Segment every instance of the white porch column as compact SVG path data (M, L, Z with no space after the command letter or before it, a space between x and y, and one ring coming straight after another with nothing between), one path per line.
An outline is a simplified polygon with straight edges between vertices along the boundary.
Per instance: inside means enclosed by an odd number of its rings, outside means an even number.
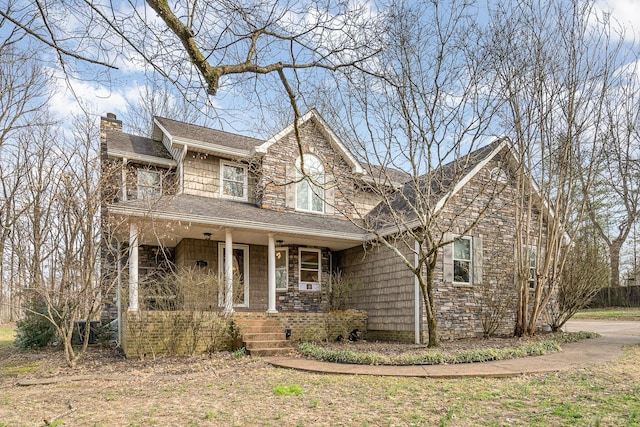
M139 311L138 292L138 287L139 283L138 274L138 227L136 223L130 223L129 248L129 304L128 311Z
M275 241L274 234L270 233L268 236L268 306L267 313L277 313L276 306L276 258Z
M225 275L224 273L225 281L225 304L224 313L231 313L234 311L233 306L233 243L231 230L227 229L225 235L225 246L224 267Z

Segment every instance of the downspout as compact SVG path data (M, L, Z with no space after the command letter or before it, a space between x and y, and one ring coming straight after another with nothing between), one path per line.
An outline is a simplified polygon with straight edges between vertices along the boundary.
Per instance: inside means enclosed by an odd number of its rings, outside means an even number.
M117 346L121 346L122 338L122 304L121 300L122 286L122 246L121 242L118 242L117 247L117 285L116 296L117 318Z
M414 274L414 338L415 344L420 344L420 306L420 286L418 276ZM419 242L415 239L414 250L414 266L418 267L419 259L418 255L420 249Z
M329 260L329 284L328 282L329 288L329 295L331 294L332 290L332 277L334 272L333 269L333 261L332 252L329 248L328 252Z

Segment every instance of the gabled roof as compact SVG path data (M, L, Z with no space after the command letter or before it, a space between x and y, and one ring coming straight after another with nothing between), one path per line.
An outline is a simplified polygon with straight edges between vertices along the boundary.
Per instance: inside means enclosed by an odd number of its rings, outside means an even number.
M315 109L312 109L299 119L298 127L312 120L321 132L333 147L351 167L354 174L364 174L365 172L360 164L332 130L329 126ZM271 146L294 131L294 124L292 123L254 149L258 153L266 153Z
M109 129L106 133L107 155L112 157L125 158L145 163L169 166L175 166L176 163L170 154L161 142L153 140L149 138L138 136Z
M504 149L510 146L507 138L499 138L489 144L437 168L430 173L405 183L396 195L388 203L382 202L369 213L366 219L383 227L388 226L393 227L392 223L388 223L389 219L397 216L401 216L409 229L414 221L416 226L420 223L416 217L416 211L413 207L418 202L416 197L427 196L431 199L426 202L434 206L434 211L440 210L448 198L455 194L475 176L488 162Z
M161 139L160 133L164 134L169 140L172 145L187 146L193 150L207 153L222 154L245 157L251 156L256 147L262 144L263 140L196 125L186 123L166 118L156 116L154 119L154 138Z
M370 165L364 165L367 173L363 177L363 181L385 186L398 187L403 185L411 179L411 175L405 172L392 168L383 166L368 164Z

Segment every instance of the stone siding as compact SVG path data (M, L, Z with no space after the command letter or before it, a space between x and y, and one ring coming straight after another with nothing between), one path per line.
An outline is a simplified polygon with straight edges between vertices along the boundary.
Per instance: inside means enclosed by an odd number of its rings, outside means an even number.
M325 213L339 217L343 217L342 212L348 216L353 217L355 213L351 201L355 199L355 193L354 178L351 172L351 167L343 160L341 156L332 146L313 121L308 121L300 129L303 153L310 153L316 156L322 161L325 171ZM270 147L262 159L261 172L262 176L259 182L261 207L281 211L296 211L295 183L291 183L296 179L296 160L301 153L293 131Z
M441 216L441 224L450 231L444 237L448 239L463 234L472 238L473 263L472 284L468 285L454 284L452 278L452 245L440 249L439 254L438 268L434 276L438 326L442 339L452 339L483 336L482 314L498 304L502 306L505 313L495 334L508 335L513 333L517 300L515 278L516 204L518 200L518 193L512 176L506 184L493 182L489 176L492 169L500 166L500 158L494 159L468 183L447 203ZM498 302L491 302L488 296L498 296ZM532 223L537 224L539 219L535 216ZM535 228L531 230L532 236L537 232Z
M515 280L516 203L518 199L513 177L506 184L499 184L498 189L490 178L490 171L501 164L497 157L483 169L452 198L448 201L438 218L438 224L446 240L453 239L457 234L472 237L473 266L472 283L467 285L453 283L452 243L440 249L434 279L439 336L443 340L483 336L482 318L493 308L500 305L504 311L496 335L508 335L513 333L517 296ZM359 284L349 307L366 310L368 314L368 334L371 339L414 341L414 277L397 255L380 245L369 249L353 248L339 253L338 264L345 274ZM427 341L426 315L423 308L421 318L421 341ZM539 219L535 214L532 223L537 224ZM535 235L537 231L534 226L530 234ZM493 302L489 300L492 295L498 299Z
M276 308L278 311L291 312L318 312L323 311L325 303L326 293L326 289L330 272L330 255L328 249L322 249L321 254L321 291L315 291L299 290L299 246L292 245L288 247L288 286L286 291L282 290L277 290L276 301ZM302 247L303 249L308 247Z

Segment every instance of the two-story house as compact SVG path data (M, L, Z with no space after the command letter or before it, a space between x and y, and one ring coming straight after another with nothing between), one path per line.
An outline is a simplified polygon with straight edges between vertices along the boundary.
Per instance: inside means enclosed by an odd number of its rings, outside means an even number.
M389 249L366 247L371 236L358 226L361 216L377 208L379 200L368 188L372 168L361 164L314 109L300 119L298 140L293 124L265 141L155 116L151 138L122 133L122 124L112 113L101 119L101 132L105 203L102 226L120 255L106 257L104 268L118 281L117 308L111 315L121 324L137 312L153 309L153 302L141 295L141 286L149 286L169 269L200 268L219 279L219 289L211 298L210 305L230 313L258 313L275 317L298 338L305 338L290 315L297 314L299 320L323 311L332 272L340 271L359 284L350 301L351 307L366 312L366 324L358 323L370 339L425 340L424 315L413 275ZM515 214L512 207L516 188L508 183L510 162L505 161L508 144L498 141L478 150L463 179L450 185L456 199L447 205L451 209L479 202L474 184L498 179L505 186L495 200L501 207L483 218L458 218L452 212L450 233L455 236L470 221L475 222L471 233L443 250L437 281L438 314L444 339L482 335L477 301L478 285L485 283L509 289L514 299L514 252ZM394 185L402 185L403 174L397 173ZM502 331L512 330L513 321L506 321Z

